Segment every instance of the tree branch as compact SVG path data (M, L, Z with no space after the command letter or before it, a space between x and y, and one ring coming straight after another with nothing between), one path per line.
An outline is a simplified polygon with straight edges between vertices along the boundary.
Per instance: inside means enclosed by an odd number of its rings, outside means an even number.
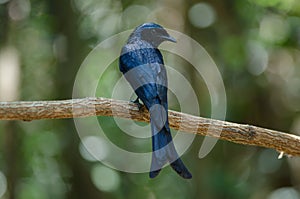
M112 116L130 119L137 121L149 122L149 115L144 106L140 111L136 104L124 101L102 98L85 98L83 99L77 99L54 101L31 101L9 102L0 102L0 120L22 120L27 121L43 119L51 119L74 118L93 116ZM293 156L300 156L300 137L298 136L281 132L253 126L222 121L198 117L174 111L169 111L169 120L171 128L204 136L209 136L236 143L247 145L251 145L274 149L282 153Z

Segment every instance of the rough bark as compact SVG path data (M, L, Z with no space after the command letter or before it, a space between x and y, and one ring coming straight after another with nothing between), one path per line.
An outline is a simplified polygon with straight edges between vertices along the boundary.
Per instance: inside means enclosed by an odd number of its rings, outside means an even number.
M140 121L149 122L149 115L147 110L143 106L140 110L137 105L129 102L103 98L85 98L81 99L77 99L54 101L34 101L12 102L0 102L0 120L22 120L27 121L43 119L51 119L74 118L93 116L111 116L125 118ZM169 117L170 127L174 129L180 130L185 132L194 133L205 136L209 136L236 143L247 145L251 145L274 149L281 153L293 156L300 156L300 137L295 135L254 126L210 119L209 119L169 110Z

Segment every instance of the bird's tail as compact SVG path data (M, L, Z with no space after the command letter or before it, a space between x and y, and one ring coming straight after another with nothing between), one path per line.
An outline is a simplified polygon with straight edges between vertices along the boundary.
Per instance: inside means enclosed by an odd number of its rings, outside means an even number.
M152 137L152 147L153 151L152 156L151 170L149 174L150 178L153 178L157 176L161 170L162 167L168 162L170 162L172 168L182 177L186 179L192 178L192 176L182 161L179 157L174 145L172 139L168 122L167 116L163 116L168 113L161 113L165 111L158 108L155 110L150 110L151 125Z

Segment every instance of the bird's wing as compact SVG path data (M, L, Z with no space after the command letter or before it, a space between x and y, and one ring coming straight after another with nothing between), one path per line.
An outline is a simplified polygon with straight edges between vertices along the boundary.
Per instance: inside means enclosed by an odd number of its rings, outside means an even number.
M167 92L168 88L167 81L167 75L166 70L163 64L159 64L156 66L154 66L160 69L156 75L156 79L157 95L159 98L161 102L165 109L169 108L167 106Z
M119 67L121 71L124 75L127 80L133 88L138 96L144 103L148 108L152 105L157 98L158 94L157 83L157 76L160 71L159 67L159 63L156 62L155 53L155 49L151 48L142 48L132 45L134 44L129 44L124 46L120 59Z

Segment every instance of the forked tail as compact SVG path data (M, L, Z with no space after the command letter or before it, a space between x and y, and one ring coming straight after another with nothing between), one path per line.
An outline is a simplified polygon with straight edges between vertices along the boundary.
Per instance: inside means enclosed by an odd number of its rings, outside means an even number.
M162 114L161 110L156 109L156 111L150 111L152 138L152 147L153 151L152 156L151 169L149 174L150 178L156 177L159 173L164 165L169 162L174 170L183 178L188 179L192 178L192 176L182 161L179 157L172 140L172 138L169 127L168 120L164 113Z

